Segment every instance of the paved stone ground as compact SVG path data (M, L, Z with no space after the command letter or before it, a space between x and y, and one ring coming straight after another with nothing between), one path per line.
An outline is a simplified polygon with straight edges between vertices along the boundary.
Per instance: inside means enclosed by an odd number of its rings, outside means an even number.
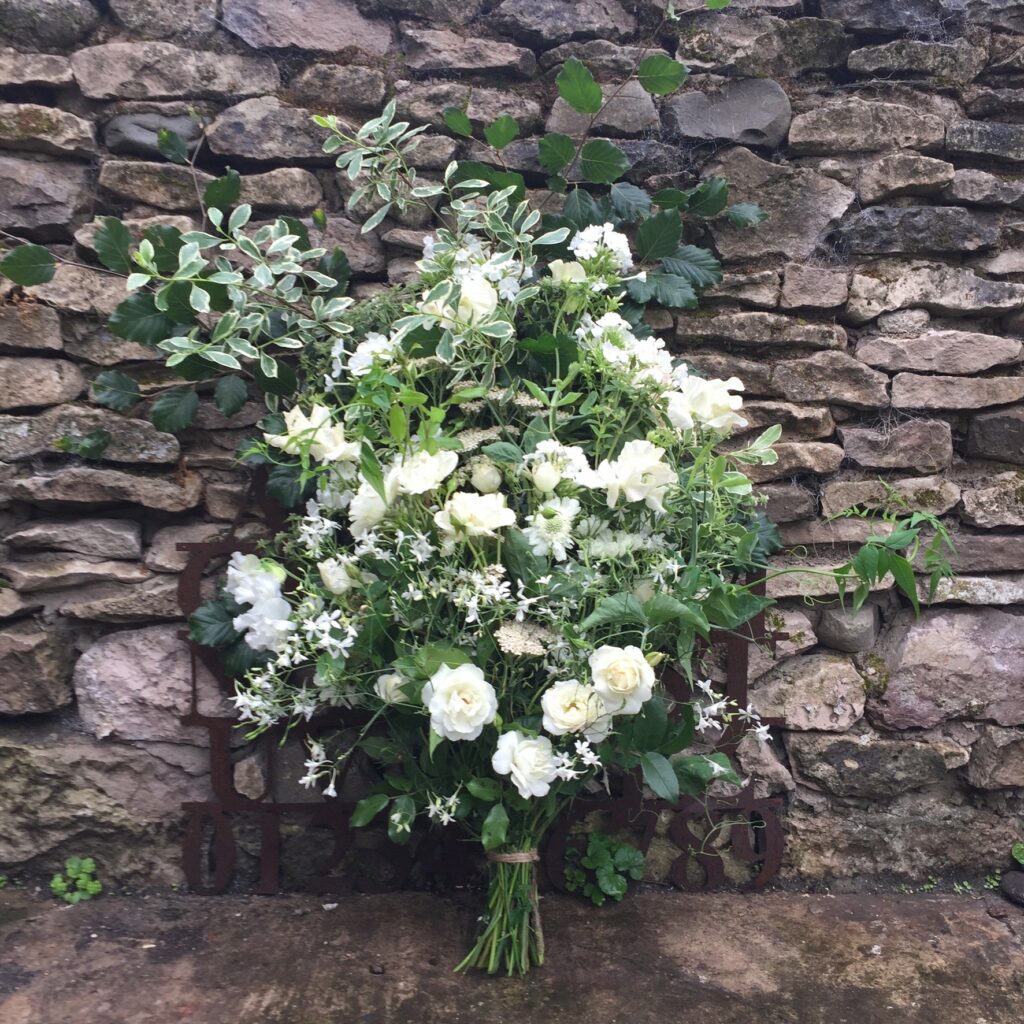
M1019 1024L1024 1018L1024 912L996 898L763 895L690 896L643 892L614 907L595 912L580 902L552 898L544 903L550 963L527 980L456 976L451 969L466 947L472 925L471 902L414 894L346 898L327 911L322 900L306 896L201 898L190 896L108 897L67 909L8 893L0 923L0 1020L5 1024L396 1024L643 1024L649 1022L719 1024Z

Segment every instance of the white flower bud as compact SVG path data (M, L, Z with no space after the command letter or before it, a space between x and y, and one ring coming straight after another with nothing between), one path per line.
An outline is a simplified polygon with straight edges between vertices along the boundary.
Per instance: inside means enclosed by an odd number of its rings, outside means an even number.
M545 461L535 466L532 471L532 479L535 486L539 491L546 493L554 491L563 476L561 470L551 462Z
M473 487L482 494L488 494L497 491L502 483L502 476L500 471L494 463L486 459L480 459L475 462L470 481Z

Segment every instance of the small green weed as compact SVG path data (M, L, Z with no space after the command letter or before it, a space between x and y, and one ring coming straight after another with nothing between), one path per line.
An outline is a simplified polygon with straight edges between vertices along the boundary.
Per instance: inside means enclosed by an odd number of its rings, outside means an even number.
M91 899L102 891L102 883L95 878L96 865L94 860L89 857L82 858L74 856L66 859L64 874L58 873L53 876L50 883L51 892L71 905Z
M597 906L603 905L609 897L619 902L627 893L629 879L639 880L643 877L645 861L643 853L627 843L623 843L601 833L594 832L589 835L586 854L582 855L578 849L570 847L566 855L565 879L567 889L572 892L580 892Z

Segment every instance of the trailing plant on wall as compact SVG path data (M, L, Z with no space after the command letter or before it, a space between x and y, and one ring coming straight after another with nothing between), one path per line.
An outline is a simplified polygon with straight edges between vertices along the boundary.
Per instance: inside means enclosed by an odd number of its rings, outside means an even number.
M573 797L619 773L638 772L656 797L671 802L741 781L725 754L698 753L693 742L738 717L763 740L767 732L752 709L732 706L700 674L694 647L714 629L736 630L770 603L755 587L777 542L743 467L774 462L778 426L723 453L721 442L744 423L740 380L704 380L671 354L644 321L646 305L692 308L701 289L721 279L718 261L699 242L706 217L753 225L764 216L753 204L729 204L728 184L718 178L649 193L630 180L627 153L608 140L548 133L537 146L539 197L501 158L520 130L512 117L498 117L475 140L491 158L451 162L438 181L421 178L412 163L423 129L395 120L395 103L357 130L326 116L326 149L355 186L348 206L368 210L364 231L416 203L436 211L439 227L425 242L417 281L358 303L346 294L348 260L316 243L323 215L310 227L286 217L256 227L232 171L205 188L201 230L149 227L137 243L118 219L106 218L96 236L96 254L109 271L126 275L128 293L108 324L116 336L158 347L182 381L144 401L137 381L117 370L98 374L95 400L126 413L145 403L156 426L177 432L193 422L202 388L228 418L258 389L269 410L239 458L266 471L269 493L294 514L260 554L233 555L220 594L194 614L191 637L220 651L236 682L235 705L250 734L313 720L324 710L351 708L358 737L320 735L311 745L303 782L333 797L357 749L378 767L379 781L353 811L353 826L383 821L393 842L407 843L420 823L458 829L479 842L492 864L492 879L479 938L462 965L521 974L544 959L534 874L537 849L550 825ZM912 514L890 536L873 538L836 574L858 603L886 570L916 605L911 563L934 519ZM570 59L556 79L561 98L593 123L611 97L583 64ZM0 261L0 272L26 286L52 277L54 260L44 247L24 244ZM633 75L651 94L668 95L686 78L684 66L660 53L639 59ZM600 892L617 898L638 862L604 848L588 853ZM443 120L457 135L476 136L465 110L449 109ZM690 698L672 697L664 685L669 670L692 683ZM936 543L925 547L935 581L945 569ZM165 154L184 163L187 150L167 136ZM103 438L78 445L87 458Z

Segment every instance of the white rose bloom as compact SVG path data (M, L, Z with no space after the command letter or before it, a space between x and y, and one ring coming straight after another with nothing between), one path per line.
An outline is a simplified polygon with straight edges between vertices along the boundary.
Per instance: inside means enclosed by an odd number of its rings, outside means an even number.
M649 665L640 649L634 646L620 647L605 645L590 654L589 661L594 688L603 700L609 713L621 715L637 714L645 702L651 697L655 676L653 668Z
M474 460L470 482L472 486L482 494L491 494L498 490L502 483L502 474L498 467L490 460L484 457Z
M596 471L602 483L607 489L607 503L609 508L615 507L621 493L628 502L645 501L648 507L659 513L665 512L662 502L668 488L677 482L676 471L662 460L665 450L645 440L633 440L626 443L615 461L603 460Z
M409 457L402 458L396 465L396 475L398 488L401 493L419 494L436 489L457 467L458 457L454 451L443 450L433 454L424 451L420 451Z
M549 263L549 270L553 281L559 285L581 282L586 280L586 270L578 261L567 262L557 258Z
M460 298L457 312L460 319L470 324L475 324L488 317L495 311L498 303L498 295L494 287L481 275L469 275L462 283Z
M553 498L541 504L535 514L527 517L528 525L523 532L534 554L542 556L552 555L557 561L564 561L568 556L568 550L576 545L572 535L572 524L581 507L580 502L574 498Z
M343 595L353 588L357 582L357 578L350 569L351 561L337 558L329 558L317 564L321 579L328 592L337 596Z
M481 669L471 663L453 667L442 664L424 687L422 695L423 702L430 714L431 729L449 741L476 740L482 733L484 726L494 721L497 711L497 697L493 688L485 679Z
M611 720L607 713L603 699L593 686L572 679L552 685L540 698L543 715L542 725L545 730L555 736L561 736L570 733L582 733L592 742L599 742L607 736Z
M498 529L515 524L515 512L507 507L505 495L496 493L480 494L459 491L451 495L446 502L444 508L434 515L434 522L446 537L446 546L450 549L453 537L495 537Z
M404 677L397 673L388 673L379 677L374 686L375 692L380 699L387 703L401 703L407 701L407 697L401 689L405 682Z
M492 758L492 768L497 774L510 775L520 795L525 799L545 796L549 792L551 783L557 778L557 764L551 741L546 737L529 738L519 731L511 731L502 734L498 741L497 748Z

